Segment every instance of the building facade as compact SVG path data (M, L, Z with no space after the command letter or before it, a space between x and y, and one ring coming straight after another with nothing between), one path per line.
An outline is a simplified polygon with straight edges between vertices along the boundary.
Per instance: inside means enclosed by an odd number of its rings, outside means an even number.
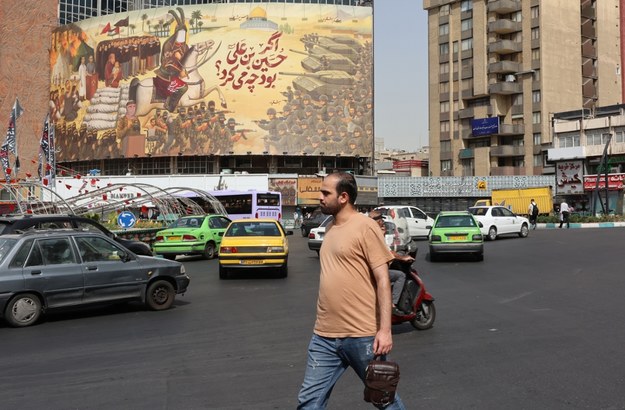
M546 151L552 144L551 123L552 113L577 109L617 104L622 101L619 0L423 0L423 6L428 12L430 167L431 174L440 176L503 175L536 175L554 173L553 167L546 162Z

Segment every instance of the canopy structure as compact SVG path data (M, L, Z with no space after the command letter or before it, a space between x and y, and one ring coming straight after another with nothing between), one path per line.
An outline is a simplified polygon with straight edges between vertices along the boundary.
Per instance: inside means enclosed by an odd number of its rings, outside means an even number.
M83 192L73 197L63 199L53 190L36 181L24 181L14 184L7 184L2 187L9 192L9 203L14 203L14 210L10 213L19 214L49 214L56 213L80 215L95 214L106 214L123 210L141 209L154 209L167 220L177 219L180 215L213 213L227 215L226 211L221 203L209 193L200 189L185 187L177 187L161 188L157 186L142 183L122 184L110 184L104 187L93 190Z

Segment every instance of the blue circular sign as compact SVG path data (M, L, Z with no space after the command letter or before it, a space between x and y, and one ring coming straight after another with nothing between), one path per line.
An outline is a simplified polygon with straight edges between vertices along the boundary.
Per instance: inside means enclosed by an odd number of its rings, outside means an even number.
M118 215L117 222L120 227L125 228L132 228L135 224L137 220L133 213L129 211L123 211Z

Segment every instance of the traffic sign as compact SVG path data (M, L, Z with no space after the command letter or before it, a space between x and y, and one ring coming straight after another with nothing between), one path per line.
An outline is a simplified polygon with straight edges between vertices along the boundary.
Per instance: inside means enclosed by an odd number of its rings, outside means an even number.
M135 225L136 221L136 218L132 212L128 211L122 211L118 216L117 221L118 225L123 228L131 228Z

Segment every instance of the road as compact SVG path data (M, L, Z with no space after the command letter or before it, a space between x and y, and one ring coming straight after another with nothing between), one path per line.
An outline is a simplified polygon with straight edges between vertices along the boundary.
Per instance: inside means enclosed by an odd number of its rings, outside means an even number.
M408 409L624 409L623 384L625 377L625 311L622 307L625 288L622 259L625 228L604 229L536 230L527 239L509 238L486 243L485 262L458 259L434 264L426 260L427 242L421 242L416 264L430 292L436 297L437 317L434 328L419 332L406 323L393 328L395 345L391 358L401 364L400 392ZM308 247L297 231L291 238L290 276L286 279L246 275L223 281L218 280L217 262L191 258L183 259L192 280L188 294L178 298L173 309L154 313L133 305L110 306L49 314L42 323L25 329L11 329L0 323L2 408L91 409L294 409L305 366L306 348L313 328L318 280L318 258ZM362 385L350 371L336 384L329 409L370 409L362 400Z

